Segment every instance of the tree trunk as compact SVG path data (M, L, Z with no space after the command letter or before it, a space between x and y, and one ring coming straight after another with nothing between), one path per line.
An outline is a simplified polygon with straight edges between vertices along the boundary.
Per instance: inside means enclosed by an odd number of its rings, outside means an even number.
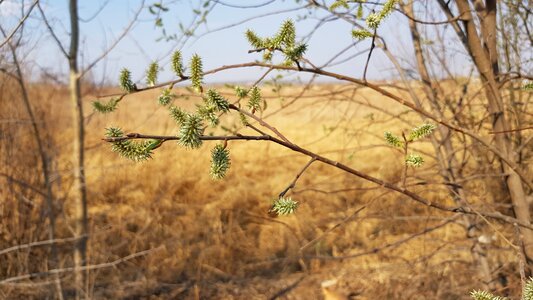
M492 127L493 131L504 131L509 129L509 125L504 113L503 103L500 88L498 82L498 57L496 41L496 15L497 9L496 0L487 0L485 6L481 8L477 6L478 14L481 18L481 31L483 35L483 41L478 34L469 3L465 0L457 0L456 2L459 13L462 15L464 28L466 30L467 44L469 51L480 74L482 84L485 88L485 91L488 102L489 111L492 115ZM513 206L514 211L517 219L521 221L530 224L529 204L527 202L523 184L519 176L506 164L502 162L502 167L505 174L507 174L506 182ZM516 161L516 157L513 154L513 145L509 138L509 134L495 134L496 147L511 161ZM533 231L526 229L522 229L521 232L524 238L523 242L524 246L523 251L529 263L533 257Z
M74 253L76 299L84 298L88 298L88 281L85 271L80 270L86 263L86 258L88 234L86 187L84 165L84 125L83 110L80 86L80 76L78 66L79 24L77 0L70 0L69 5L71 29L71 39L69 55L70 81L70 96L72 103L72 109L73 123L75 127L75 134L73 152L73 159L74 193L72 193L72 216L74 220L74 228L76 237L80 237L75 246Z
M45 199L47 210L46 215L48 216L49 222L48 238L53 241L56 236L56 220L54 198L50 176L49 162L41 136L40 128L33 112L21 67L16 51L16 47L9 42L8 42L12 53L17 75L16 79L20 87L22 95L22 99L26 110L29 116L38 152L40 157L44 183L43 184L46 191L45 195ZM56 244L52 242L51 247L51 257L48 268L53 269L58 268L59 264L59 257ZM58 274L54 275L54 280L58 299L62 300L64 298L61 280Z
M467 205L466 196L462 187L454 183L459 179L456 171L459 167L456 157L456 153L450 139L450 130L442 126L438 128L442 140L438 141L432 137L432 143L435 149L441 175L445 181L450 183L448 188L454 201L462 206ZM416 24L413 6L413 2L409 2L402 6L406 14L413 18L409 18L409 23L418 71L423 85L424 91L427 96L433 111L439 118L444 118L443 112L438 101L438 96L431 80L425 61L419 32ZM471 249L472 256L477 266L482 279L483 286L480 287L485 290L494 290L494 285L492 279L489 261L483 248L479 245L474 245ZM463 218L467 238L472 238L471 228L475 228L475 219L470 216L465 215ZM421 106L421 102L417 105ZM441 147L443 152L441 154Z

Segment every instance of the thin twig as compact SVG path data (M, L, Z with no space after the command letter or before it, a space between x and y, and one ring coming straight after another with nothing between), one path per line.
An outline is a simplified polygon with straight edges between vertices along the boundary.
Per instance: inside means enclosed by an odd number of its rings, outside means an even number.
M279 138L288 143L291 143L285 136L274 127L270 125L258 117L253 114L241 109L238 107L230 103L229 107L230 109L235 110L253 119L259 123L261 125L267 128L276 134Z
M293 283L286 287L280 290L270 297L269 300L273 300L277 299L282 296L286 294L290 291L295 288L304 280L306 276L304 276L306 275L302 276Z
M518 256L520 279L521 277L521 285L523 291L526 283L525 266L527 265L527 261L524 252L519 250L520 251L517 251ZM519 244L520 242L520 247L521 249L525 249L524 245L523 236L523 235L519 229L519 227L515 225L515 233L518 239Z
M501 214L500 212L484 212L474 211L469 207L450 207L430 201L411 191L362 172L354 169L348 166L303 148L293 143L284 141L275 137L269 135L257 136L252 136L236 135L234 136L200 136L201 140L217 141L231 140L270 141L307 156L316 158L316 160L339 169L373 183L388 189L402 194L413 200L429 207L448 212L475 215L481 214L485 217L495 219L510 224L515 223L524 228L533 229L533 225L521 221L515 218ZM114 142L133 139L158 139L162 141L177 140L180 138L175 136L147 135L134 133L121 137L104 138L103 140L109 142Z
M10 41L10 40L14 35L27 19L30 15L35 6L39 3L39 0L35 0L31 6L30 7L27 13L19 22L13 30L6 36L4 41L1 43L0 44L0 48Z
M409 236L391 243L388 243L383 246L375 248L355 254L343 256L311 256L311 258L325 259L332 260L339 260L350 259L359 257L371 254L376 254L386 249L395 247L408 242L411 240L424 235L428 233L439 229L451 223L455 222L456 219L460 217L460 215L456 215L449 218L445 221L435 226L427 228L422 231Z
M205 72L204 75L213 74L225 70L250 67L261 67L272 68L278 70L290 70L316 74L337 79L341 81L345 81L365 86L395 101L432 120L437 123L447 127L452 130L466 135L475 140L492 152L514 171L529 188L533 189L533 184L526 175L509 157L487 141L473 132L459 125L455 125L444 119L436 116L422 108L417 107L414 103L407 101L400 96L392 93L385 89L375 84L355 78L319 69L305 68L299 68L290 66L276 65L258 62L251 62L241 64L227 65ZM180 79L163 83L150 87L141 88L131 94L166 86L173 83L183 82L189 78L180 78ZM99 98L105 97L126 95L125 93L115 94L100 96Z
M527 126L529 127L525 127L513 129L501 131L492 131L488 133L490 134L500 134L513 132L517 132L522 131L529 130L533 129L533 126Z
M301 253L318 242L324 238L330 233L342 225L348 222L358 215L358 213L365 209L369 204L373 202L374 198L373 200L359 208L350 215L344 219L340 222L336 224L332 227L327 230L319 236L310 241L301 247L300 246L299 252ZM376 197L375 199L379 198L380 197Z
M79 77L82 77L88 72L100 61L107 56L130 31L133 26L136 22L138 18L144 7L144 5L145 1L143 0L140 5L139 8L135 13L133 17L129 23L126 27L114 42L106 50L83 69L80 73Z
M40 4L38 4L38 8L39 10L43 20L50 34L56 43L58 47L64 56L68 59L69 55L66 50L64 46L62 44L59 38L55 33L55 32L48 21L44 12Z
M278 198L280 198L284 197L287 192L291 189L294 188L297 181L300 177L310 166L315 160L316 162L316 158L312 157L308 162L297 174L292 182L279 194Z
M32 242L30 243L13 246L2 250L0 250L0 255L3 255L13 251L16 251L30 248L34 247L41 246L71 242L78 240L84 236L78 236L80 237L75 237L59 239L46 240L42 241Z
M366 81L366 77L367 71L373 50L375 49L376 43L375 45L376 33L376 29L374 29L374 32L372 38L371 45L367 58L365 65L363 76L363 81L367 82Z
M28 274L21 275L4 279L0 281L0 285L10 284L10 283L22 280L31 279L52 275L56 275L75 271L85 271L113 267L127 261L132 259L150 254L150 253L163 247L162 245L158 247L142 251L135 253L129 255L118 259L111 262L98 264L94 265L90 265L82 266L77 268L73 267L64 268L60 269L54 269L44 272L40 272Z

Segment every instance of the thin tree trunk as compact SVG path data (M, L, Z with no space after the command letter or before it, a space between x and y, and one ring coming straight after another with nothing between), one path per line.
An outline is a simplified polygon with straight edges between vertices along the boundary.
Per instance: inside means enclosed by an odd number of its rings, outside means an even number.
M16 51L16 47L14 46L8 41L10 49L12 54L17 75L16 79L21 90L24 106L29 116L37 148L40 158L45 190L45 198L49 223L48 238L51 240L55 240L56 225L56 220L54 202L54 197L51 184L48 158L42 141L40 129L39 127L32 108L20 64ZM57 250L56 243L51 243L51 258L49 261L49 269L54 269L58 267L59 263L59 256ZM59 275L55 274L54 279L58 299L62 299L64 298L61 280ZM1 32L5 35L3 28Z
M463 17L463 24L466 31L467 40L467 44L475 64L481 76L481 82L485 88L486 95L488 102L489 112L493 115L492 125L492 129L497 132L504 131L509 129L509 124L505 117L501 93L497 78L498 66L498 57L496 45L496 15L497 9L496 0L487 0L484 10L480 15L482 17L481 24L483 36L483 41L478 34L471 10L467 0L457 0L456 3L459 11ZM519 176L506 164L502 163L502 167L505 174L507 174L506 182L513 206L514 211L517 219L523 222L530 223L529 205L527 202L523 184ZM513 145L509 138L508 134L496 134L495 137L496 146L510 161L517 161L513 154ZM529 263L533 258L533 230L522 229L524 249L523 250L526 257Z
M449 129L442 126L438 128L442 141L438 142L434 137L432 141L439 165L440 173L444 180L451 183L449 187L450 194L456 203L463 205L467 205L466 196L461 186L455 183L458 178L456 172L458 165L453 146L451 142ZM427 96L433 110L439 117L444 118L444 116L438 100L436 89L433 85L426 65L419 33L414 17L413 1L409 1L406 5L401 5L405 13L414 18L409 18L409 23L415 54L417 64L417 68L423 84L424 91ZM471 250L472 256L478 268L482 278L483 289L493 289L490 267L485 251L481 246L475 245ZM467 237L471 239L471 228L475 228L475 221L472 217L464 215L463 220ZM441 154L441 147L443 151Z
M86 187L84 167L84 127L83 110L80 87L80 75L78 69L79 24L77 0L70 0L69 5L71 29L71 40L69 54L70 82L70 97L73 105L72 109L73 123L75 127L75 134L73 152L75 190L72 196L72 214L74 221L75 233L76 237L80 237L75 247L74 252L75 282L76 294L76 299L87 298L88 292L88 282L86 272L78 269L86 265L86 258L88 234L87 206Z

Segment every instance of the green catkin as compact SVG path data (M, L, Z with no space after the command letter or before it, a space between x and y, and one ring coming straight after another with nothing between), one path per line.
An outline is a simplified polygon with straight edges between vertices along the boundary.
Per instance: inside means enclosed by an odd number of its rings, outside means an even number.
M206 94L205 100L208 105L210 105L214 106L217 110L218 111L225 112L229 111L229 102L223 97L217 91L213 89L209 89Z
M99 101L93 101L92 104L94 110L100 113L106 114L115 111L117 107L119 102L117 98L112 98L106 103L102 103Z
M155 86L157 83L157 79L158 75L159 67L158 63L154 61L149 66L146 73L146 82L148 86Z
M154 150L156 148L161 144L161 140L149 140L138 142L127 140L112 142L112 151L116 152L120 155L135 162L139 162L147 160L151 158ZM106 137L110 138L117 137L123 137L123 131L119 128L106 128Z
M178 50L174 52L171 59L171 64L172 70L178 77L183 78L184 76L183 71L184 73L182 58L181 52Z
M255 86L251 89L247 107L253 112L262 110L261 109L261 99L262 101L261 95L260 88L256 86Z
M271 211L275 213L280 216L283 215L288 215L293 214L296 210L298 206L298 202L297 202L293 200L289 197L285 198L286 197L282 197L280 198L275 200L271 209Z
M231 163L229 152L224 146L219 144L215 146L215 147L211 152L211 165L210 174L213 179L223 179L226 175L226 174L230 167Z
M203 91L202 85L203 83L203 64L200 56L196 54L194 54L191 59L190 62L190 70L191 74L190 77L192 85L192 86L198 93L202 93Z
M185 147L190 149L194 149L198 148L202 145L202 141L200 138L203 132L203 127L204 127L201 116L196 115L188 114L185 119L181 126L179 133L179 144Z
M131 77L131 73L128 69L124 68L120 71L119 84L120 86L125 92L130 93L136 90L136 85L132 82Z

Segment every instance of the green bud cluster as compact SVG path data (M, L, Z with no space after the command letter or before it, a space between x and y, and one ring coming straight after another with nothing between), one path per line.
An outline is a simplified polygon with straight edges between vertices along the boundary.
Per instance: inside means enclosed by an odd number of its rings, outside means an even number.
M170 89L163 89L161 93L158 98L158 100L159 104L165 106L169 104L176 96L172 94Z
M112 151L119 153L119 155L136 162L144 161L151 158L154 150L156 148L161 144L161 140L149 140L138 142L127 140L112 142ZM119 128L115 128L111 127L106 129L106 137L110 138L117 137L122 137L124 132Z
M153 61L149 66L146 72L146 82L148 86L155 86L157 83L157 79L159 70L159 66L157 62Z
M293 214L296 210L298 206L298 202L297 202L293 200L289 197L285 198L286 197L280 197L274 201L271 211L275 213L280 216L283 215L288 215Z
M171 67L174 73L181 78L182 77L184 77L183 72L184 72L182 58L181 52L178 50L173 53L171 60Z
M93 101L92 104L94 110L98 112L103 114L108 113L115 111L118 105L119 100L116 98L111 98L107 103L103 103L99 101Z
M302 43L298 44L296 42L296 32L294 24L292 20L288 19L281 26L277 34L272 37L262 38L252 31L248 29L245 34L248 41L253 48L263 51L263 59L266 61L271 61L273 56L273 51L281 51L285 57L284 65L291 65L296 61L300 60L307 49L307 45Z
M131 77L131 73L128 69L124 68L120 71L119 83L120 86L125 92L130 93L137 90L136 85L132 82Z
M406 157L405 161L408 166L416 167L417 168L422 166L424 162L424 160L420 155L414 154L410 154Z
M226 174L230 167L231 163L229 152L224 146L219 144L214 147L211 152L211 166L210 173L213 179L223 179L226 175Z
M250 92L250 95L247 106L253 112L262 110L261 109L261 105L262 99L261 95L260 88L256 86L253 86Z
M181 126L179 133L179 144L187 148L194 149L198 148L202 145L202 141L200 138L203 133L203 129L204 125L200 116L192 114L187 114L184 121Z
M195 54L191 57L190 64L190 73L191 71L190 77L192 85L192 86L196 91L200 93L203 92L202 83L203 85L203 64L201 59L199 55Z

